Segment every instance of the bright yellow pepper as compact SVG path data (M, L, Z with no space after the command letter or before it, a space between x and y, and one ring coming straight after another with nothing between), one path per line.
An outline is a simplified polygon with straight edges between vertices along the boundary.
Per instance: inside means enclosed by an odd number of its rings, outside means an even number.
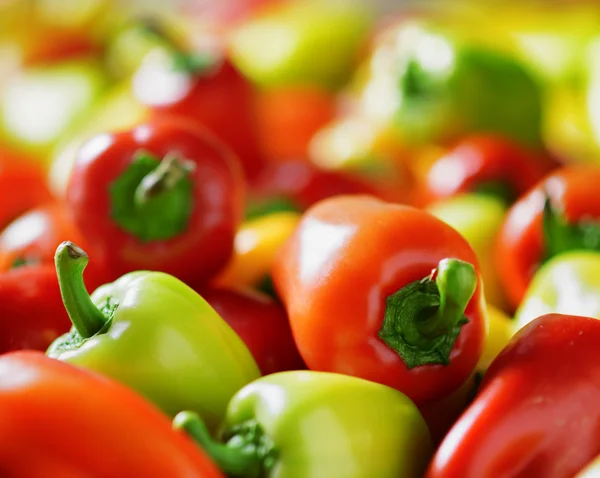
M234 245L234 252L229 263L215 280L214 284L220 287L243 288L258 286L269 275L277 253L296 227L300 217L298 212L277 212L246 220L240 227L236 235Z
M510 340L516 331L513 321L504 312L492 305L488 304L487 307L488 328L484 351L477 366L478 372L485 372L491 363Z

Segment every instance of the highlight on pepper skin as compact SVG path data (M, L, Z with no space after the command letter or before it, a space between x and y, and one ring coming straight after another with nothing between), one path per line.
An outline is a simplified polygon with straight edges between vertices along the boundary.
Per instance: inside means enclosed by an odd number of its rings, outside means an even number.
M159 2L104 0L0 0L0 477L20 478L132 476L186 478L585 478L599 473L600 457L598 340L600 309L600 70L599 3L585 0L476 1L354 0L239 0Z

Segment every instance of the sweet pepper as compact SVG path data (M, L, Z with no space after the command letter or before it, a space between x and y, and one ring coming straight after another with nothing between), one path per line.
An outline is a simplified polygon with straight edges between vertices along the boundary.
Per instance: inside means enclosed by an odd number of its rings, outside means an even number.
M465 239L452 228L429 213L407 206L389 203L367 196L338 196L317 203L305 213L293 234L283 247L273 268L273 280L277 291L286 307L298 349L309 369L349 374L393 387L410 397L419 407L426 402L440 399L460 387L472 373L482 352L485 333L485 306L476 255Z
M128 388L99 375L44 356L41 352L23 351L0 355L0 475L9 478L51 476L59 478L78 477L113 478L117 476L131 476L185 478L219 478L223 476L213 462L191 442L172 430L169 420L152 405Z
M600 201L596 200L598 184L600 184L600 167L589 165L570 165L559 169L546 177L511 207L499 232L495 255L497 271L511 307L518 307L537 269L551 257L570 250L600 250L600 229L596 221L600 216Z
M536 271L521 303L515 314L515 327L520 328L541 315L552 313L569 314L600 318L600 279L598 272L600 265L600 252L594 251L569 251L552 258Z
M226 443L214 442L196 414L183 412L175 417L174 426L189 433L229 476L252 478L265 477L289 478L314 476L356 478L376 477L405 478L421 476L430 457L432 448L427 426L415 405L404 395L391 388L354 377L315 371L296 371L279 373L264 377L241 389L230 401L220 436Z
M426 478L538 477L551 478L571 478L600 453L600 409L597 404L600 397L600 320L585 317L556 314L548 314L537 318L519 331L490 366L475 399L453 427L437 450Z
M488 134L474 134L462 139L444 152L440 157L433 161L420 185L416 200L420 207L457 195L467 193L477 193L496 196L504 200L508 206L538 183L555 165L551 159L538 152L531 151L500 135Z
M27 349L44 351L55 339L69 330L71 323L63 305L56 273L52 265L25 265L6 272L0 272L0 354L15 350Z
M47 351L49 356L105 374L133 388L156 404L167 414L174 415L185 408L199 412L210 426L214 427L221 420L228 401L239 388L261 375L251 354L240 338L200 296L182 282L164 273L140 271L127 274L113 283L101 286L90 297L85 289L82 273L88 261L88 255L73 243L65 242L57 248L55 261L62 297L73 326L71 332L57 339Z
M197 125L182 120L171 119L148 123L126 131L96 135L81 148L68 185L66 201L70 212L94 256L108 268L112 279L135 270L158 270L173 275L186 282L200 282L208 280L223 267L231 255L235 233L242 216L245 188L239 163L228 149L206 130Z
M389 121L395 125L398 136L407 144L449 143L471 133L480 132L497 133L532 147L539 147L541 143L542 91L535 77L516 59L501 51L459 33L438 21L410 20L403 18L399 23L387 29L376 42L367 67L369 77L362 88L360 108L377 121Z

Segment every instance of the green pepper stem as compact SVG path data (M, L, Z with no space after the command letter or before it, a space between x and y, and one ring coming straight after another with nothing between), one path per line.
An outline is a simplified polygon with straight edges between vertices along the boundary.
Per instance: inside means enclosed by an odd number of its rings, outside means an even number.
M212 438L207 427L198 414L190 411L184 411L177 414L173 421L173 427L178 430L184 430L194 441L200 445L203 449L221 469L225 473L230 476L251 478L260 476L260 471L262 467L262 460L259 455L247 447L239 448L230 447L226 444L219 443Z
M186 178L190 172L194 169L195 165L192 161L186 160L181 160L174 154L168 154L160 163L156 168L145 176L136 189L134 195L134 201L137 206L142 206L146 204L150 198L154 197L162 193L170 191L182 180Z
M450 364L450 354L462 327L468 320L463 314L477 287L477 275L473 265L457 259L444 259L438 263L435 280L430 276L407 285L387 298L383 322L378 336L401 357L409 369L425 364Z
M67 241L60 244L55 253L55 263L62 299L69 317L79 334L84 338L92 337L104 327L106 319L102 313L93 303L86 289L83 278L83 272L88 263L89 258L85 251L72 242Z
M439 305L435 314L417 323L418 330L425 338L434 338L449 333L462 317L469 302L475 291L477 283L477 278L474 267L469 263L455 259L445 259L439 262L435 281L439 292Z

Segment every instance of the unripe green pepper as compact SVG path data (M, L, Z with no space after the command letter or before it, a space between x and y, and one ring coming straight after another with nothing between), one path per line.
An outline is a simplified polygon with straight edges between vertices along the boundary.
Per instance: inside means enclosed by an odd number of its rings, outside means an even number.
M223 419L228 400L241 388L261 375L249 350L233 330L202 297L178 279L161 272L138 271L126 274L113 283L101 286L90 297L85 289L82 273L88 261L87 254L73 243L65 242L58 247L55 260L63 302L74 326L71 332L57 339L46 352L51 357L102 373L127 385L143 395L172 417L181 410L191 409L199 413L212 429Z
M432 453L432 446L429 431L418 409L408 397L392 388L352 376L316 371L294 371L278 373L263 377L241 389L230 401L221 433L226 445L213 440L197 416L189 412L182 412L175 417L174 426L187 431L229 476L293 478L402 478L422 476Z
M395 126L400 139L407 144L447 143L473 132L499 133L529 146L536 147L541 146L542 94L540 86L533 75L516 59L498 50L458 34L438 25L431 25L424 22L404 22L375 47L371 62L371 78L364 87L363 102L367 114L380 109L379 116L386 115Z
M596 251L575 250L558 254L548 261L537 270L515 315L515 325L518 330L541 315L555 313L600 318L600 254Z
M233 62L250 80L263 87L269 87L292 84L309 84L329 88L336 88L344 84L350 77L359 48L366 39L372 22L372 13L360 2L345 0L294 0L287 2L279 2L261 11L234 29L230 38L230 48Z
M63 135L79 121L99 99L108 82L105 72L97 61L85 59L28 68L21 71L7 82L0 96L0 139L20 149L42 156L47 156Z

